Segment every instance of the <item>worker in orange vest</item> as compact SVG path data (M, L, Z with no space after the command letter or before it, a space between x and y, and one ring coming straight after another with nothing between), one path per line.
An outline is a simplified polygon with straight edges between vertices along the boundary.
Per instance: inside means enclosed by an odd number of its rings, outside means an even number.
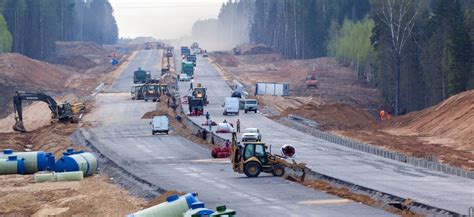
M385 111L383 110L381 110L379 114L380 116L380 118L382 121L385 120Z

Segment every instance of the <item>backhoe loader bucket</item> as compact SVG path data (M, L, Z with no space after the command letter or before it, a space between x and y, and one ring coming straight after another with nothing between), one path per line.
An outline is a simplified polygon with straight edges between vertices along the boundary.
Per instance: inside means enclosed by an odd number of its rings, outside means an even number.
M12 126L14 127L12 127L14 131L23 132L27 132L24 126L22 121L18 121L16 118L16 123Z

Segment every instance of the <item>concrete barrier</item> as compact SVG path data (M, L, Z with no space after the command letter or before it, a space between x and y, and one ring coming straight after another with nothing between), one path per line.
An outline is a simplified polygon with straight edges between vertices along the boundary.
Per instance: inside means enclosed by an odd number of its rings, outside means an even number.
M289 126L299 131L333 143L357 150L365 152L409 164L415 166L424 168L443 173L471 179L474 179L474 171L470 171L460 168L451 166L438 162L436 158L429 157L428 159L419 158L419 157L408 156L404 154L388 150L368 144L357 141L350 138L333 134L319 130L311 126L313 121L306 119L306 118L294 115L290 115L286 118L282 118L280 121Z

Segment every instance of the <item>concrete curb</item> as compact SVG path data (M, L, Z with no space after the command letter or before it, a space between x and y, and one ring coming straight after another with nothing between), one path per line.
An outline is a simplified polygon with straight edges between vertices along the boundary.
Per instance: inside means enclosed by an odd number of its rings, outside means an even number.
M394 204L403 204L403 201L412 200L408 198L404 198L380 191L362 186L326 175L313 171L309 168L305 168L305 172L286 168L286 173L293 178L298 180L307 181L324 181L330 183L331 186L341 188L347 188L350 192L361 195L365 195L376 201L382 203L379 208L385 208L391 206ZM406 206L405 209L412 212L422 214L428 216L462 216L461 214L448 210L413 201L413 202Z

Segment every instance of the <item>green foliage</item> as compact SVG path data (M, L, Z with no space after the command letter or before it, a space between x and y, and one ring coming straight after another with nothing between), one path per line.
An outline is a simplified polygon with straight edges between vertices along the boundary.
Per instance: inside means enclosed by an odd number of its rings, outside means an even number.
M2 14L0 14L0 53L3 52L9 52L11 51L12 41L12 37L9 31L6 23L4 18Z
M344 22L341 28L334 36L330 41L328 45L328 52L330 56L334 56L339 62L350 63L355 67L359 66L362 71L363 71L369 67L370 61L372 61L374 56L374 50L371 43L372 30L375 25L373 20L367 18L360 21L351 21L347 19Z
M118 29L115 19L112 14L113 10L108 0L97 0L84 2L83 0L0 0L0 12L3 12L9 30L13 39L13 43L11 51L20 53L36 59L44 59L55 50L55 41L88 41L95 42L99 44L111 44L115 43L118 37Z

